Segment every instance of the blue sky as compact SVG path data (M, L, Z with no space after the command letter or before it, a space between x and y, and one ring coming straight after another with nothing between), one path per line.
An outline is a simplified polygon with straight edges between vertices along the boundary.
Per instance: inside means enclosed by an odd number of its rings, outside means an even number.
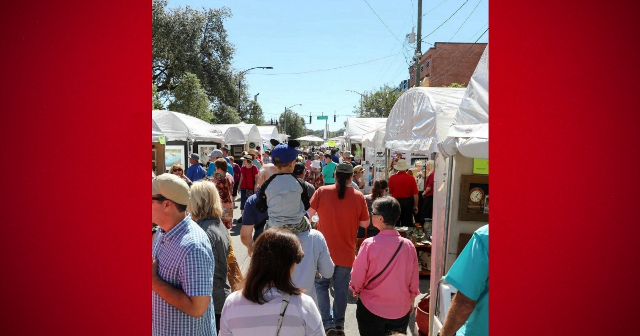
M262 106L267 121L283 112L285 107L298 104L293 110L307 119L310 113L314 116L308 128L323 129L324 121L317 121L315 115L329 115L329 130L339 130L348 116L353 116L353 107L359 104L360 95L345 90L361 92L374 90L384 84L395 86L409 77L407 62L415 51L415 44L407 44L405 37L417 23L417 0L344 0L304 1L282 0L271 1L169 0L169 7L184 6L213 8L228 7L234 15L224 23L230 40L235 46L236 50L232 64L239 71L258 66L273 66L273 70L254 69L245 76L251 97L259 92L258 101ZM424 40L421 47L424 53L435 42L474 42L488 27L488 0L423 0L422 37L437 28L459 8L455 15ZM284 74L334 68L376 60L380 60L333 70L294 75ZM488 42L488 33L477 42ZM382 20L384 24L368 6L367 2ZM333 122L334 113L338 115L337 122Z

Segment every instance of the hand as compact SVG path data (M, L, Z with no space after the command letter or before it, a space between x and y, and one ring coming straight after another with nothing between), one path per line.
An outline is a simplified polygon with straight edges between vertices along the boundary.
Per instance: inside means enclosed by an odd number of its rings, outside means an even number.
M418 207L416 206L413 207L414 214L417 214L418 212Z
M254 247L253 249L253 243L248 249L248 256L251 257L252 257L253 251Z
M426 195L427 193L427 191L423 191L422 196L424 197L428 196Z
M158 260L156 259L152 259L152 278L153 278L158 276Z

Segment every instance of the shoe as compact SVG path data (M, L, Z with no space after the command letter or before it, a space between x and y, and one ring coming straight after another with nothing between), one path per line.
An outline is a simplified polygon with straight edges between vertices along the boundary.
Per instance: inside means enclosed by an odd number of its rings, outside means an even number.
M335 328L338 336L343 336L345 335L344 331L344 327L342 326L336 326Z
M234 209L237 209L239 207L236 205L234 205Z
M236 223L241 224L242 222L242 217L239 217L236 221Z
M325 335L328 336L338 336L338 334L337 330L333 328L328 328L330 329L325 329Z

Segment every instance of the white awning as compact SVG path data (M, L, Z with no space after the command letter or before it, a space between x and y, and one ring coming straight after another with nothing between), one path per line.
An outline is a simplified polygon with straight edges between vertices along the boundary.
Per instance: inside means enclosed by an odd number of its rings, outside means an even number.
M454 156L457 150L463 155L467 157L488 159L489 125L489 101L488 82L489 78L488 67L488 44L472 76L463 98L459 106L453 122L448 131L447 137L437 144L439 150L445 157Z
M257 126L258 129L262 138L263 142L269 143L270 139L278 139L278 133L277 126L272 125L268 125L266 126Z
M387 122L387 118L347 118L346 126L344 136L344 138L349 140L353 143L362 143L362 135L370 133L382 128L386 127Z
M152 142L158 142L158 137L164 135L161 130L153 119L152 120Z
M160 129L163 134L173 141L203 141L222 142L223 135L221 130L206 122L200 119L177 112L162 110L152 110L152 118Z
M222 131L224 135L224 143L227 145L244 145L246 142L244 135L241 130L237 127L229 125L215 125Z
M262 138L258 129L255 124L250 124L240 123L238 124L232 124L214 125L217 126L231 126L236 127L243 133L245 140L249 145L249 148L253 148L259 146L262 142ZM253 142L254 146L250 146Z
M296 139L294 140L303 141L307 141L320 142L324 142L325 140L319 137L311 135L307 135Z
M444 139L453 120L455 114L465 92L464 88L419 87L410 89L400 96L393 107L388 117L384 139L384 147L394 150L414 153L427 154L437 151L437 144L440 139Z

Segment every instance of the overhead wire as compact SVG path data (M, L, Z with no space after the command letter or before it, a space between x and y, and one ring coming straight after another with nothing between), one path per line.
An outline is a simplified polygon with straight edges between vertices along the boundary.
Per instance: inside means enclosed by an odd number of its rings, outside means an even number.
M335 70L348 67L360 65L369 63L381 60L390 57L398 55L400 53L396 53L375 59L363 62L346 65L332 68L315 70L301 72L281 73L269 74L271 73L252 73L252 75L274 76L281 75L295 75L311 73L329 71Z
M363 0L373 12L380 21L394 37L396 40L402 44L402 43L391 30L370 5L367 0Z
M445 2L449 0L445 0L443 1L427 12L422 15L423 17L425 16L437 8Z
M449 17L441 24L428 34L421 38L421 42L426 38L432 34L445 24L450 19L469 1L467 0L465 0L465 2Z

